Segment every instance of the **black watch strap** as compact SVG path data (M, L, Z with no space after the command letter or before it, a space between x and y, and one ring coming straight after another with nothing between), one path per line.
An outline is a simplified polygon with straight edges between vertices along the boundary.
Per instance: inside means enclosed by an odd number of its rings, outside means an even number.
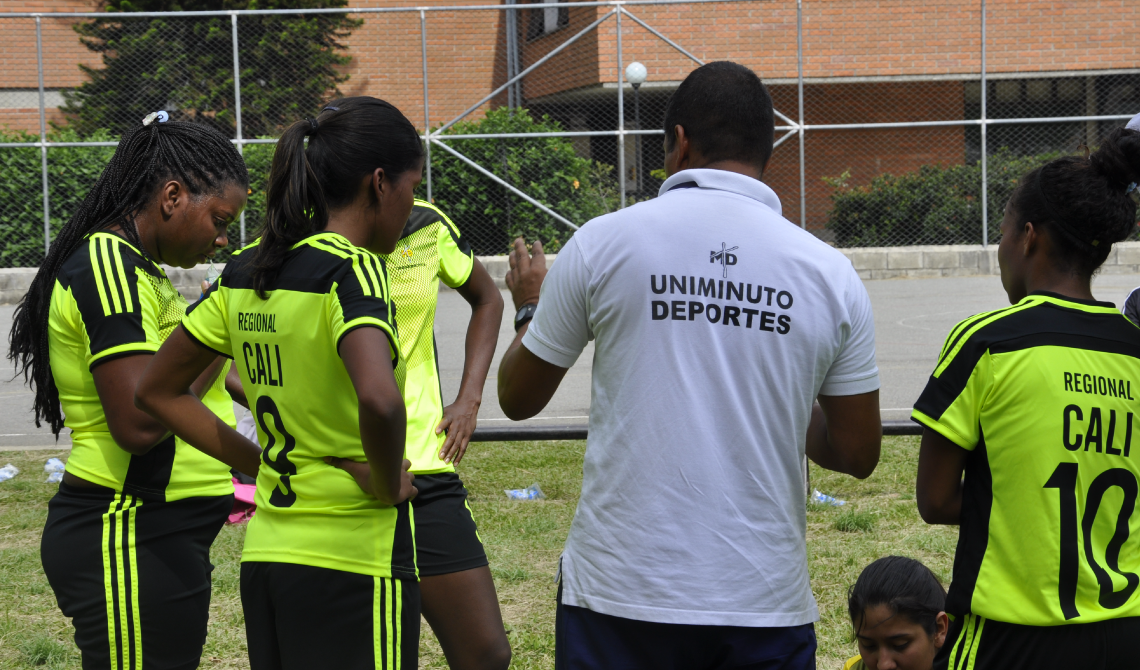
M516 332L532 319L537 308L537 304L533 303L526 304L519 308L514 320L514 325Z

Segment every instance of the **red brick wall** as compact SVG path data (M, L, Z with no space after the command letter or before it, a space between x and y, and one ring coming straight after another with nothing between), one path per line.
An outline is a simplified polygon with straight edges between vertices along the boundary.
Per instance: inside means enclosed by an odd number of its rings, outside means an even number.
M950 0L812 0L804 3L805 76L814 77L953 74L977 72L980 65L979 3ZM1133 0L1082 0L1059 2L989 1L988 67L995 72L1133 68L1140 62L1140 3ZM766 79L796 76L796 3L786 0L675 6L632 6L630 11L704 60L733 59L751 66ZM458 12L428 12L428 38L430 123L434 126L453 117L506 80L502 10ZM364 16L364 25L347 40L353 61L345 70L352 77L343 89L344 93L377 95L395 103L419 126L424 124L423 88L418 11ZM616 20L612 17L591 34L527 78L525 94L531 98L598 83L617 81ZM44 19L45 84L50 88L75 86L83 80L76 63L98 66L100 58L80 45L68 19ZM679 81L695 64L627 17L623 17L623 60L645 62L653 81ZM4 88L35 88L36 82L34 23L30 20L0 19L0 60ZM527 11L518 12L525 67L609 9L603 8L572 8L569 28L528 43L525 39ZM96 0L0 0L0 11L90 11L101 4ZM408 7L406 0L352 0L352 7ZM453 5L456 0L425 0L413 4L427 6ZM2 116L23 119L23 115L8 110Z
M921 165L939 164L943 165L962 164L965 158L965 132L962 126L861 130L809 131L805 136L805 183L808 203L807 220L808 228L821 228L825 221L833 188L823 181L823 177L835 177L847 170L851 172L850 185L864 185L881 173L899 174L917 170ZM963 83L956 81L936 82L877 83L805 86L805 116L809 123L821 124L890 122L902 118L919 121L960 119L963 112ZM782 199L785 216L799 223L799 175L797 138L793 136L776 150L765 179ZM796 110L796 87L788 85L771 86L775 106L790 114Z

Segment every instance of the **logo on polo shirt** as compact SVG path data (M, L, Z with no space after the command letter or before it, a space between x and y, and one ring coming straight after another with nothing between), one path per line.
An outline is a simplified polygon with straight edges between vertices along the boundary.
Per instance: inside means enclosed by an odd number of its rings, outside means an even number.
M730 252L737 250L739 246L734 246L730 248L726 248L726 244L722 242L721 251L714 250L710 251L710 263L720 263L723 269L723 277L727 279L729 266L736 265L738 261L738 257Z

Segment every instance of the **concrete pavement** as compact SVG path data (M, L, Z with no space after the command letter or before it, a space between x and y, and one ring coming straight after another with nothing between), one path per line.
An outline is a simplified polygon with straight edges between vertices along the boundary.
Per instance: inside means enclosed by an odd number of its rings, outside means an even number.
M882 380L881 403L883 419L904 419L926 382L947 332L956 322L972 314L1008 304L997 276L975 276L925 279L865 280L875 311L878 359ZM445 403L455 397L461 379L465 330L470 312L458 292L441 291L436 330ZM55 440L46 428L35 429L30 415L31 394L19 380L10 381L10 372L0 379L0 449L55 447ZM571 369L549 407L530 423L547 425L586 422L590 404L590 367L593 355L592 344ZM485 388L480 420L483 425L510 425L498 406L496 392L498 360L514 335L509 295L503 293L508 305L500 333L498 350ZM1131 289L1140 284L1140 275L1110 274L1094 279L1094 293L1098 298L1120 304ZM6 336L10 330L13 306L0 306L0 330ZM59 444L68 445L71 441L64 435Z

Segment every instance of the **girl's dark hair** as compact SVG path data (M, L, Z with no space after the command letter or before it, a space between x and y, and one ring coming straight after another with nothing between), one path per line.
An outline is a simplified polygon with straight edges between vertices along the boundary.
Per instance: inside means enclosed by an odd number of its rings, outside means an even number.
M253 289L264 299L292 245L310 235L326 228L330 209L346 206L356 197L362 177L381 167L388 178L394 179L418 164L424 153L419 135L409 120L391 103L372 97L360 96L336 100L327 104L316 118L299 121L290 126L279 139L270 170L264 226L251 264Z
M870 563L862 572L856 582L848 591L848 608L850 617L857 633L862 629L866 609L879 605L886 605L894 612L907 618L922 627L932 637L936 631L936 616L945 609L946 593L936 576L924 565L915 559L899 556L887 556Z
M110 161L75 213L55 237L28 290L15 310L8 357L35 391L34 409L36 426L45 419L57 437L63 425L57 388L50 370L48 336L48 320L51 295L60 269L89 233L119 224L126 238L143 254L147 253L140 241L135 219L148 204L161 184L177 179L192 195L220 194L228 184L248 188L248 174L242 158L229 139L207 125L183 122L153 122L130 130L123 135Z
M1011 197L1011 205L1021 225L1029 221L1051 233L1058 255L1057 260L1074 273L1086 277L1091 276L1106 260L1113 243L1126 239L1136 226L1136 203L1127 192L1131 184L1140 181L1140 132L1121 127L1113 131L1096 151L1087 157L1067 156L1052 161L1026 174Z

